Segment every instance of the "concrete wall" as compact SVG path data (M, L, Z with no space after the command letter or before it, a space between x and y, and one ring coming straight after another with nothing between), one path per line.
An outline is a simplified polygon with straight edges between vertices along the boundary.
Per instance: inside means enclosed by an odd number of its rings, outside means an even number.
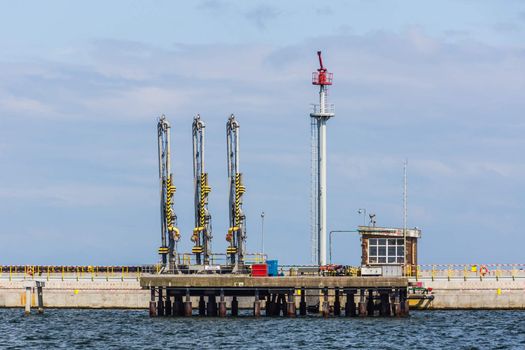
M114 281L98 280L72 280L72 281L51 280L45 281L44 294L44 307L51 307L78 308L146 308L150 299L150 291L141 289L137 280L118 280ZM0 307L22 307L25 303L25 290L23 281L0 281ZM33 291L33 305L36 305L36 293Z
M429 279L420 279L412 283L420 282L426 288L432 288L433 301L421 301L419 308L434 309L525 309L525 278L510 278L486 279L481 280L477 279L457 280L438 279L433 281ZM136 278L122 279L67 279L51 279L45 280L44 297L44 307L83 308L147 308L150 300L150 292L140 288L139 283ZM22 307L25 303L24 280L4 280L0 279L0 307ZM252 299L242 303L239 307L251 307ZM33 293L33 305L36 305L36 293ZM193 299L194 305L197 306L197 299Z
M427 309L525 309L525 278L518 278L514 279L510 278L486 278L484 279L469 279L465 280L461 279L453 280L443 279L439 280L425 279L419 279L423 287L428 288L432 288L433 301L421 301L418 308Z
M44 298L44 307L49 308L110 308L133 309L144 309L148 308L151 295L149 290L142 290L137 279L92 279L87 278L78 280L44 279L45 285L43 290ZM25 294L24 280L0 280L0 307L24 307L26 299ZM253 298L238 298L240 308L251 308L253 304ZM32 292L32 306L37 307L37 297L35 288ZM192 297L193 308L197 307L199 299L198 297ZM226 297L226 301L230 306L231 298Z

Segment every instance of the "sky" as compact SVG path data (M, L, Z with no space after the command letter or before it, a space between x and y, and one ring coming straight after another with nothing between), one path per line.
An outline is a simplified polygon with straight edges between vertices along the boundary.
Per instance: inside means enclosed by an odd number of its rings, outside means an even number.
M524 263L525 234L521 221L525 216L525 4L521 1L434 1L201 1L73 1L0 1L0 264L60 264L113 265L155 263L160 242L156 125L157 118L164 113L172 124L172 146L176 192L174 200L181 231L180 251L190 251L193 217L191 121L198 112L206 124L206 164L212 191L209 205L213 223L213 250L224 254L226 247L228 189L225 130L226 119L234 112L241 127L241 168L247 190L244 204L247 220L249 252L262 250L260 213L264 211L264 252L285 264L310 264L310 108L318 99L317 88L311 85L311 73L318 68L316 50L322 50L326 67L335 75L328 99L335 105L336 116L328 122L328 230L354 230L364 219L357 209L376 214L380 226L403 226L403 161L408 159L408 226L422 229L418 258L421 264L476 263ZM360 264L359 239L355 233L338 233L333 236L333 263L352 265Z

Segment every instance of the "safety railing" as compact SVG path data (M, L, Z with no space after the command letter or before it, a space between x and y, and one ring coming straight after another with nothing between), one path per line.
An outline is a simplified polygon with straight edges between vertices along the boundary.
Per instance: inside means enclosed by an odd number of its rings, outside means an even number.
M60 280L65 281L78 280L104 280L109 281L122 280L120 281L138 280L142 273L143 266L97 266L93 265L83 266L20 265L4 265L0 267L0 280L18 281L21 280L32 280L36 279L43 280Z
M312 114L335 114L335 108L334 104L325 104L324 109L321 109L321 106L318 104L313 104L312 107Z
M525 264L437 264L433 265L418 265L414 274L406 273L407 276L417 279L445 280L469 280L476 279L480 280L487 279L493 279L497 280L502 279L508 279L525 278Z
M265 263L267 259L267 255L262 253L252 253L244 255L244 263L248 265L255 264ZM187 266L192 265L196 265L197 263L195 254L187 253L178 254L176 261L178 265L183 265ZM215 254L210 254L209 265L227 265L229 262L227 254L223 253L213 253Z
M160 274L163 270L162 264L150 264L152 265L118 266L99 266L95 265L81 266L16 265L8 265L0 266L0 280L6 280L13 281L38 279L43 280L65 280L121 281L139 280L142 274ZM512 279L525 278L525 264L435 264L429 265L406 266L404 270L405 276L417 280L455 280ZM313 265L280 265L278 274L282 276L313 275L336 276L360 276L360 267L337 265L317 266ZM193 254L181 254L179 258L181 271L188 270L195 263ZM251 254L246 256L245 263L248 265L266 262L266 254ZM210 267L225 265L226 261L226 254L214 254L210 259Z

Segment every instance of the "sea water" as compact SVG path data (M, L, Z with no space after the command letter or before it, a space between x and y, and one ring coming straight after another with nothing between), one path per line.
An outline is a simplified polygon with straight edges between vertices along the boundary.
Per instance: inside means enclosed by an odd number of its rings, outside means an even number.
M239 317L213 318L200 317L184 318L159 317L150 319L147 310L93 310L71 309L46 309L44 315L37 315L35 311L29 316L23 316L23 309L0 309L0 349L52 349L57 348L80 349L191 349L195 348L218 349L430 349L525 349L525 311L412 311L408 318L355 318L333 317L326 319L316 316L300 317L293 319L281 317L268 317L252 318L247 311Z

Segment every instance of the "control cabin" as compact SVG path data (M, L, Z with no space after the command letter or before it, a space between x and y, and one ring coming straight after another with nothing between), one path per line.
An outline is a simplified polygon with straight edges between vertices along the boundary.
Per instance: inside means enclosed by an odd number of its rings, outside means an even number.
M417 244L418 240L421 236L421 230L416 228L406 229L406 234L403 228L395 228L368 226L358 226L358 232L361 236L362 258L361 262L363 274L378 275L399 275L403 274L403 270L408 274L412 275L416 273L417 259Z

